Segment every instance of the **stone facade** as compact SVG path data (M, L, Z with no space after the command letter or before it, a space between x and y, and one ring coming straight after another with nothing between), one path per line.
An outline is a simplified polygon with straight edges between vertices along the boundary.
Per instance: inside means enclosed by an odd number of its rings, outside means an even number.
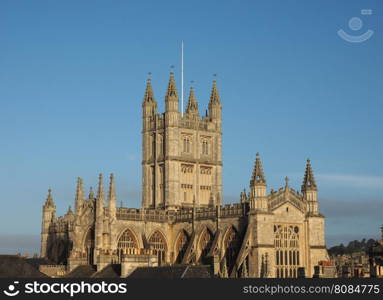
M241 192L238 203L222 206L222 130L221 103L216 82L214 81L206 116L200 117L195 92L191 89L186 112L179 113L177 92L174 77L171 73L165 99L165 113L159 114L150 79L148 79L143 103L142 160L143 179L142 204L141 209L117 207L113 173L110 177L108 192L105 198L104 181L100 173L96 196L90 189L89 196L85 198L82 179L78 177L74 213L70 208L64 217L55 217L55 206L50 189L43 209L41 243L41 256L49 258L57 264L65 264L71 271L77 266L86 264L97 265L98 271L109 264L121 264L128 274L133 266L122 265L131 261L139 264L155 257L155 265L194 264L210 264L217 277L298 277L298 268L304 268L307 277L314 276L314 266L329 259L324 241L324 218L319 212L316 184L309 159L300 193L289 186L287 177L284 186L277 191L271 190L268 194L266 180L259 154L257 154L250 182L250 192Z

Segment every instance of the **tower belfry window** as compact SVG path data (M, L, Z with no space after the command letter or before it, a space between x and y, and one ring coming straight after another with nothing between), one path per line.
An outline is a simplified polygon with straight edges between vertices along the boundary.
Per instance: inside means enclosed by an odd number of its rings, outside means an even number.
M183 152L188 153L190 153L191 149L191 145L190 138L189 136L185 136L184 138L183 136Z
M207 140L203 140L202 143L202 154L204 155L208 155L209 153L209 144Z

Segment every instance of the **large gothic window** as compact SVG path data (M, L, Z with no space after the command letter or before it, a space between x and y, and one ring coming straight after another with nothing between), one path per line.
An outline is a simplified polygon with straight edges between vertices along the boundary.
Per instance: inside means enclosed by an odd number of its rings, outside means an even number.
M181 263L184 256L187 248L188 246L189 237L186 231L182 229L181 233L180 233L176 243L176 255L177 255L176 259L176 263Z
M238 252L240 240L239 241L239 236L237 231L234 227L230 227L226 235L224 245L226 250L225 255L226 260L227 268L230 271L234 265Z
M200 241L200 249L201 253L200 257L202 261L206 257L210 250L212 245L213 239L213 235L209 229L207 227L203 232Z
M130 248L131 249L138 249L138 245L137 241L132 232L128 229L126 229L120 237L117 244L117 253L119 261L121 261L122 254L129 253Z
M295 225L280 225L276 224L274 227L274 237L275 255L276 277L279 278L286 278L297 277L298 269L300 266L299 236L299 227Z
M149 240L149 246L154 252L158 257L158 261L159 265L163 264L165 262L166 258L166 253L167 249L166 242L162 234L158 231L155 231L151 236Z

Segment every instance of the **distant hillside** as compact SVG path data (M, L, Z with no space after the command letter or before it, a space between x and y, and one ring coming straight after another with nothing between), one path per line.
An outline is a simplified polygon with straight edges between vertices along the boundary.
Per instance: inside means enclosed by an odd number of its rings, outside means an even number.
M347 246L346 246L341 243L340 245L334 246L328 249L329 254L332 255L338 255L349 254L362 251L364 252L368 252L368 249L372 246L373 246L376 241L374 239L370 239L368 240L364 239L360 241L356 240L349 242Z

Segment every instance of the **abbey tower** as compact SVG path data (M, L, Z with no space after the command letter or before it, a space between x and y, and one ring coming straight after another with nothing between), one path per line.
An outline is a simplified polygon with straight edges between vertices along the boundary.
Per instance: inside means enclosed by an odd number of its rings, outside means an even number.
M142 152L143 195L142 204L143 208L157 208L176 209L193 206L194 201L198 207L214 207L221 204L222 184L222 161L221 104L215 80L213 83L208 112L205 116L199 116L198 103L193 88L191 88L186 111L183 115L179 110L179 101L173 73L171 73L165 99L165 113L157 113L157 103L155 99L150 79L148 79L142 107L143 111Z

